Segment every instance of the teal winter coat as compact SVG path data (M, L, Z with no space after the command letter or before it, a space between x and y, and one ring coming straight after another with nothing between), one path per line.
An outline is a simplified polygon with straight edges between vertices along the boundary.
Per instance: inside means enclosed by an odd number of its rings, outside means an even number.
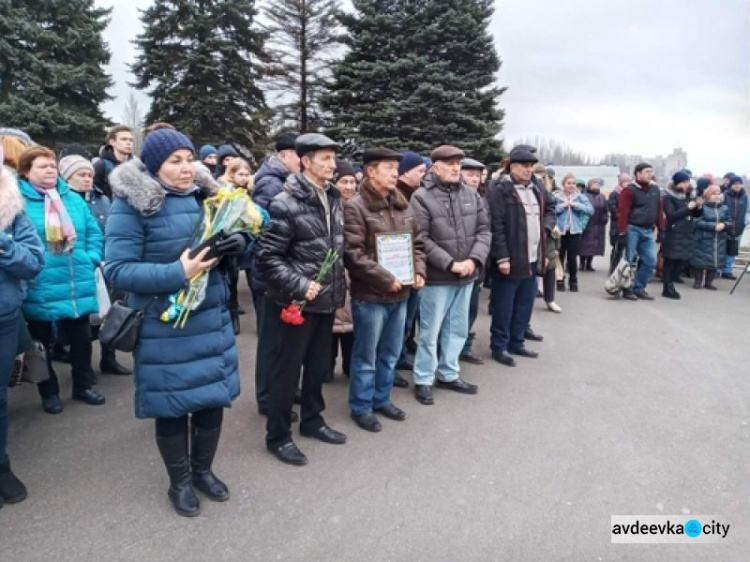
M31 219L44 246L45 254L45 265L39 275L28 283L28 294L23 306L23 312L26 320L52 322L64 319L79 318L99 311L96 296L95 270L101 263L103 256L103 234L84 200L62 180L58 179L57 190L75 228L77 238L72 251L56 255L49 250L45 234L44 197L35 191L26 179L19 179L19 186L26 203L26 211Z

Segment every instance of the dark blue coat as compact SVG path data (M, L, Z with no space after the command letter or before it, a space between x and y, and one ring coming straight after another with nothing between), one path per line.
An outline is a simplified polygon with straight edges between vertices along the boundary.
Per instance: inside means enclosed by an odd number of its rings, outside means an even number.
M726 205L732 225L727 231L728 236L741 236L746 226L746 215L748 208L748 198L744 189L740 189L737 193L730 189L724 193L724 205Z
M727 206L713 204L706 202L703 206L703 213L695 220L694 245L690 262L692 267L700 269L723 269L726 257L726 248L727 232L732 227ZM720 221L726 224L725 230L718 232L714 229Z
M111 208L106 230L106 257L105 276L118 289L130 293L129 302L134 308L143 309L153 297L158 297L147 313L142 326L140 343L134 351L136 392L135 413L138 418L162 417L173 418L208 408L229 407L240 391L237 351L228 308L229 293L226 281L218 268L211 270L205 300L191 313L185 328L173 328L173 322L163 323L158 316L168 307L168 298L185 286L184 271L179 258L189 243L201 217L200 207L204 193L217 187L206 168L196 166L202 170L196 178L199 189L187 195L167 191L145 169L138 160L119 165L109 179L116 198Z

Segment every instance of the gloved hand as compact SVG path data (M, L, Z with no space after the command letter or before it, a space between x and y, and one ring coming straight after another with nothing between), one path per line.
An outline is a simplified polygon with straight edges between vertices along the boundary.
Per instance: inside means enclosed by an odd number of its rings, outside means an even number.
M619 234L618 239L618 246L621 248L627 248L627 235L625 234Z
M215 247L216 251L219 255L238 255L243 253L247 246L247 239L243 233L233 233L226 238L218 242Z

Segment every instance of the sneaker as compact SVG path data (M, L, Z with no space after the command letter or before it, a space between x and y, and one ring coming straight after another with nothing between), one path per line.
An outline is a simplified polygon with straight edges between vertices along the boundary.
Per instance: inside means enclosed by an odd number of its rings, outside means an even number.
M554 302L550 302L546 303L547 308L552 312L556 313L560 313L562 312L562 308L557 304L553 301Z

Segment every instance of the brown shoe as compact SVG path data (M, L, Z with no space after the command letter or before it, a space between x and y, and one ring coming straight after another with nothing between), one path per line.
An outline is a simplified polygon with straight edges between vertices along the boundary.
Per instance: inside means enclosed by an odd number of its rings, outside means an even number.
M477 365L484 365L484 359L480 356L479 356L472 352L468 352L470 353L460 355L458 360Z

